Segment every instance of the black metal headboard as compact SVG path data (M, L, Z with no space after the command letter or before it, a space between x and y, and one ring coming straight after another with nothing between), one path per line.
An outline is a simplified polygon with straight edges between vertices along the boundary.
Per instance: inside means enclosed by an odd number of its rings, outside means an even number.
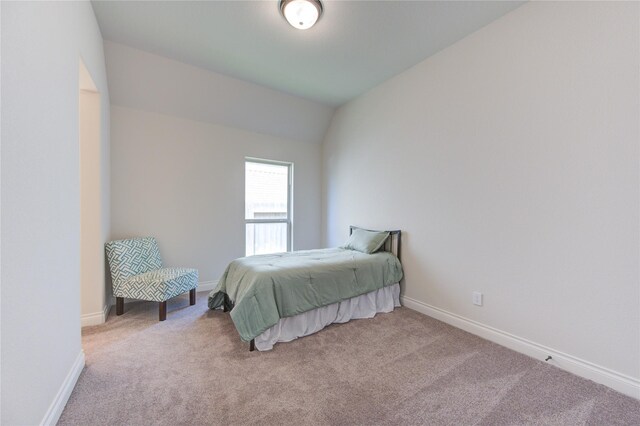
M367 229L351 225L349 228L349 235L351 235L354 229L360 229L373 232L389 232L389 236L381 248L381 250L389 252L393 254L400 259L401 249L401 230L395 230L385 231L373 230Z

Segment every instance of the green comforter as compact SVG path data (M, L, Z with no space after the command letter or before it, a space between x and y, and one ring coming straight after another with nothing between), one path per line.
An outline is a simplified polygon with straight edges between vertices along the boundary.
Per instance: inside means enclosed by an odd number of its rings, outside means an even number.
M310 250L240 258L230 263L216 287L209 295L208 304L211 309L220 308L225 302L225 297L234 305L230 315L243 341L249 341L277 323L280 318L288 317L373 291L400 281L403 275L401 264L396 256L387 252L368 254L346 249L334 248L330 249Z

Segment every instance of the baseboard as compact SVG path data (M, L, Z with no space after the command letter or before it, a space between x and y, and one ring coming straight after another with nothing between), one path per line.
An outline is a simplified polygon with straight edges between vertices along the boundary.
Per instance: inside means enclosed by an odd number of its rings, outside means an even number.
M461 316L424 303L406 296L401 296L402 305L429 316L513 350L543 361L549 355L553 358L547 363L582 377L604 385L629 396L640 399L640 380L579 358L514 335Z
M68 373L63 382L57 394L40 424L44 426L55 425L58 421L74 388L79 377L85 365L85 359L84 352L81 350Z
M217 285L219 281L220 280L215 280L213 281L204 281L199 283L197 290L199 292L206 291L210 291L214 289Z
M81 316L81 327L91 326L98 325L105 323L112 303L108 303L104 306L102 311L89 314L85 314Z

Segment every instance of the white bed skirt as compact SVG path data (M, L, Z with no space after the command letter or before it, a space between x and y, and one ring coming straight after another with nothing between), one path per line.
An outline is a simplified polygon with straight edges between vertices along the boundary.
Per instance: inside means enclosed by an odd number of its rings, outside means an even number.
M378 313L385 313L393 311L395 307L401 306L399 298L401 286L397 283L378 290L290 317L280 319L278 323L265 331L255 338L255 347L260 351L272 350L274 344L280 342L288 342L314 333L333 323L345 323L352 319L371 318Z

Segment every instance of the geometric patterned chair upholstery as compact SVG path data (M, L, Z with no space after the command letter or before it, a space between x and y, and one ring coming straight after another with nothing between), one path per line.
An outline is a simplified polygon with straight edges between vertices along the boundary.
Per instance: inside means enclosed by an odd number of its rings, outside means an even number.
M116 314L121 316L124 312L124 298L129 298L159 302L159 319L163 322L166 318L166 300L190 291L190 305L195 305L196 290L198 283L198 270L185 268L162 268L162 261L156 239L151 237L111 241L107 243L105 247L113 284L113 292L116 299Z

